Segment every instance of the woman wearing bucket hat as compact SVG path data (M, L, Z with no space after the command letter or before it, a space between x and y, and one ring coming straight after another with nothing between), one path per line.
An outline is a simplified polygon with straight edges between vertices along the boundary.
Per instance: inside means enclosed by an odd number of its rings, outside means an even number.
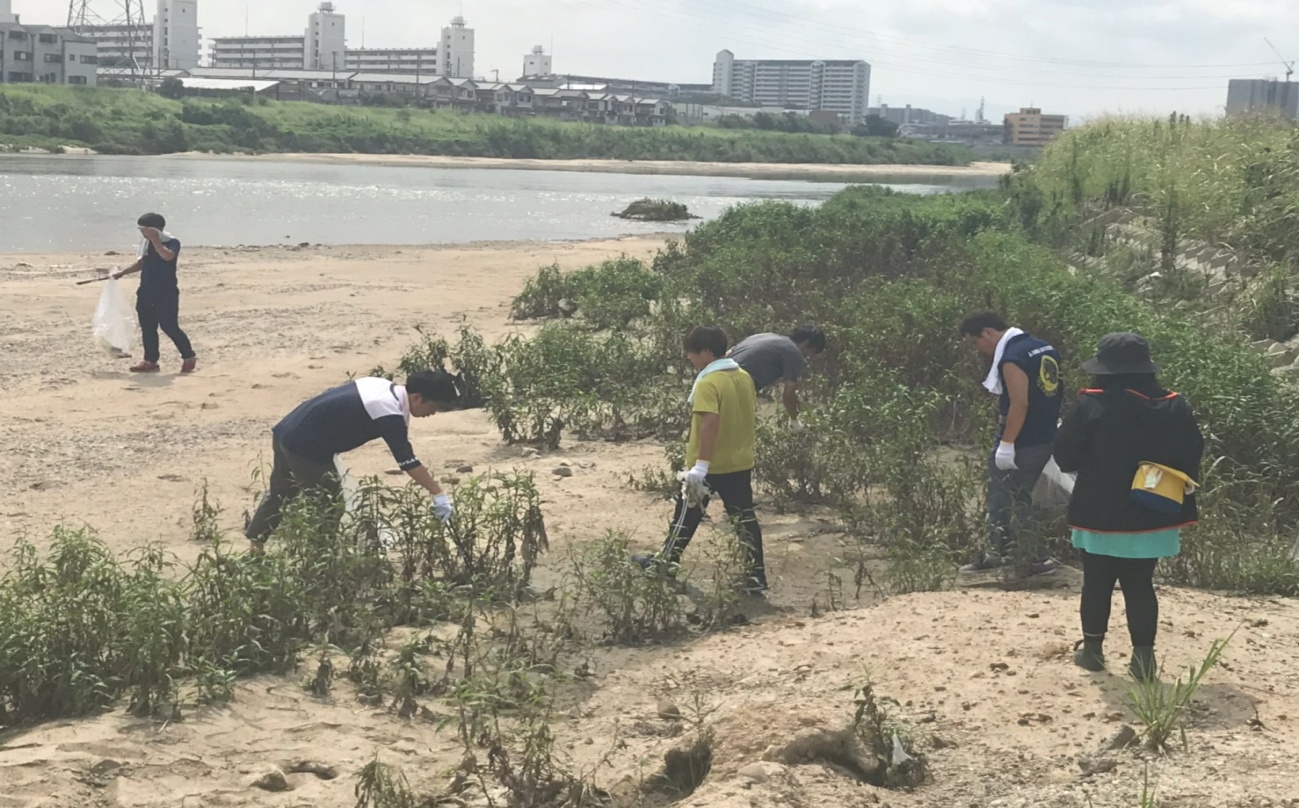
M1081 366L1096 379L1093 388L1082 391L1075 407L1065 416L1054 444L1054 457L1062 471L1078 473L1068 511L1073 545L1082 552L1084 577L1080 611L1084 637L1075 653L1075 663L1090 672L1104 670L1103 642L1107 631L1115 582L1121 583L1133 648L1129 670L1136 679L1151 680L1158 674L1154 653L1159 608L1152 580L1158 559L1180 553L1180 529L1197 521L1194 487L1199 478L1203 439L1189 404L1177 394L1159 386L1148 343L1136 333L1111 333L1101 339L1097 356Z

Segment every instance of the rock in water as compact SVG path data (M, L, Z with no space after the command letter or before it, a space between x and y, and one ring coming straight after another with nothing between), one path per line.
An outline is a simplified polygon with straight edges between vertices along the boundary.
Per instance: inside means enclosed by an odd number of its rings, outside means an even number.
M699 218L690 214L686 205L665 200L657 200L645 198L632 202L622 213L614 212L613 216L630 220L662 222L667 221L682 221Z

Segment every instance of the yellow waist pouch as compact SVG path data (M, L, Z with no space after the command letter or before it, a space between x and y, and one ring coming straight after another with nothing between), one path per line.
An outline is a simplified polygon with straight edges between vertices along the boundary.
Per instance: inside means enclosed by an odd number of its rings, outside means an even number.
M1141 461L1131 486L1131 498L1136 502L1159 512L1172 514L1179 513L1184 505L1185 497L1193 493L1198 487L1198 483L1181 471L1167 466L1149 461Z

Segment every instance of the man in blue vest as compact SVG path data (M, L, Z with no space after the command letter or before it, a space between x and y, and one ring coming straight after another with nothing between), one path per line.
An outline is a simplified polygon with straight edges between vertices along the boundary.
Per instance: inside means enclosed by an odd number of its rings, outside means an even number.
M1050 344L1010 325L996 312L985 311L968 316L959 327L963 339L980 353L992 357L991 368L983 386L999 399L999 427L996 446L989 459L988 503L990 548L981 560L961 568L961 572L979 572L1014 564L1016 577L1050 573L1056 565L1045 557L1032 504L1032 490L1050 459L1063 399L1059 354Z

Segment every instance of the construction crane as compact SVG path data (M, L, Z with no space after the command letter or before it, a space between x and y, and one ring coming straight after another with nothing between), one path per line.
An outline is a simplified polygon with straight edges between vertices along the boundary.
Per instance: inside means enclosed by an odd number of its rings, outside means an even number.
M1287 84L1294 72L1295 60L1286 61L1280 52L1272 42L1266 37L1264 37L1265 41L1277 56L1282 63L1286 70L1285 76Z

